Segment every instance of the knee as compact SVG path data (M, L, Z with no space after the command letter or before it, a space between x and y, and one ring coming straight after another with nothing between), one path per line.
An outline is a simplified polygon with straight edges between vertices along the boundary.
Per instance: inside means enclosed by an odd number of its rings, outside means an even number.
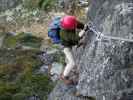
M74 61L70 61L69 63L73 68L75 66L75 62Z

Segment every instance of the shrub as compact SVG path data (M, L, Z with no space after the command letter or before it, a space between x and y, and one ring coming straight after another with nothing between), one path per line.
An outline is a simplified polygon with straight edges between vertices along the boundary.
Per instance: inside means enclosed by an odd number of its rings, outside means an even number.
M47 11L48 10L49 10L55 7L56 3L57 0L24 0L24 6L29 9L33 9L40 8Z
M31 97L35 95L36 95L43 100L43 98L47 98L47 96L52 89L53 87L53 83L50 81L49 77L43 74L37 74L36 71L37 70L39 69L42 64L42 63L39 59L38 55L39 51L29 50L16 50L18 49L12 50L14 49L8 50L5 49L1 50L0 48L0 63L1 61L0 68L0 100L25 100L25 98Z

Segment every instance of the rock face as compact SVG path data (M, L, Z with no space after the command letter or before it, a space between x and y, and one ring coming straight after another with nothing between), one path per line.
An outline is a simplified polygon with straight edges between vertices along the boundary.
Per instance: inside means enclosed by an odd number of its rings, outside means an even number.
M76 61L80 71L79 80L79 82L77 86L78 91L84 96L89 96L93 97L97 100L133 100L133 48L133 44L132 42L117 40L106 38L98 40L97 39L93 32L88 31L86 39L85 39L87 44L84 48L74 49ZM88 17L92 22L95 26L95 28L103 34L107 36L112 36L119 37L127 39L133 39L133 1L131 0L92 0L92 3L89 11L88 12ZM72 99L62 98L62 96L56 100L77 100L77 98ZM56 93L62 89L56 88ZM58 97L53 93L52 92L53 96ZM66 94L68 94L67 91ZM84 99L79 99L82 100Z
M99 40L96 40L95 35L92 42L88 44L88 42L86 46L83 54L80 60L80 78L78 86L78 89L82 95L88 96L92 96L96 97L96 100L133 100L133 81L132 76L133 78L133 43L127 41L115 40L107 38ZM133 37L133 1L131 0L92 0L92 3L91 8L88 15L91 20L95 25L95 28L104 34L104 35L109 36L121 37L127 39L132 39Z

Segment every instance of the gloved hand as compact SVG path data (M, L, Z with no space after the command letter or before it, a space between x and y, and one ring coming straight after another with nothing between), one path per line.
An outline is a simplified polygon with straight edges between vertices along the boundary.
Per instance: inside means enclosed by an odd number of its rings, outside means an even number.
M89 27L87 23L86 25L85 23L84 28L83 30L86 31L90 28Z
M79 36L80 38L83 37L83 36L85 32L86 31L82 30L79 32Z
M83 46L83 48L84 48L86 44L85 39L85 34L87 30L88 32L89 28L88 24L85 24L84 27L84 29L79 32L79 35L80 39L78 43L77 48L81 46Z
M85 40L85 36L83 36L79 41L76 47L77 48L81 47L82 46L84 48L86 44Z
M87 30L89 29L89 27L86 23L84 26L84 29L79 32L79 37L81 37L82 38Z

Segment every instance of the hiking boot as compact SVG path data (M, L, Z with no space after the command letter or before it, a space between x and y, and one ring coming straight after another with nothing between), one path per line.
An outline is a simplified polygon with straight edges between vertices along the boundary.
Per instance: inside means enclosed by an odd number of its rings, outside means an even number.
M61 73L60 78L66 85L73 85L73 81L71 79L70 81L68 77L64 77Z
M73 92L73 96L85 99L90 100L96 100L95 97L84 96L77 91L74 93Z
M81 95L77 90L74 94L73 92L73 96L80 97Z
M64 79L63 82L67 85L73 85L73 81L71 80Z

